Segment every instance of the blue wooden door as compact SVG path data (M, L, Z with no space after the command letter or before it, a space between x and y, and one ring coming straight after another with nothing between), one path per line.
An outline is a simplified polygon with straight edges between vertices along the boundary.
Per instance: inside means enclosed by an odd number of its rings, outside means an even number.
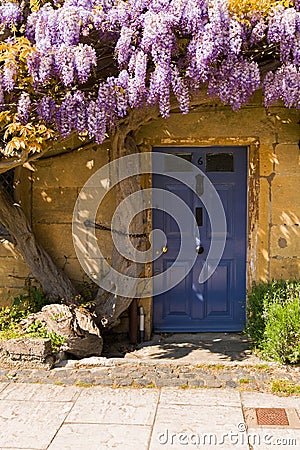
M182 238L176 221L163 210L153 209L153 229L160 229L165 233L167 241L165 251L153 263L153 274L157 275L170 268L168 276L174 279L183 279L174 288L153 297L153 331L165 332L241 331L245 324L246 280L247 194L247 148L243 147L167 148L154 148L153 152L161 152L174 154L195 164L205 173L213 184L222 202L227 222L227 231L225 248L221 259L213 275L205 283L199 283L199 275L207 256L211 241L211 224L206 210L201 201L201 196L197 195L186 185L172 178L166 169L165 175L153 175L153 187L179 196L188 206L195 216L200 236L200 245L197 249L197 257L192 269L188 272L190 262L188 257L174 264ZM187 221L182 232L193 233L192 224ZM155 239L152 245L155 251L156 245Z

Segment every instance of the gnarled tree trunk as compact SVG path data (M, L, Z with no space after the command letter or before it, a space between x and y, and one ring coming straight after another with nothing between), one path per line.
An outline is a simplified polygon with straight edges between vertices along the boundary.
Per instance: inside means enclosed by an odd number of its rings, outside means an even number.
M95 300L96 306L95 310L96 318L96 323L104 327L110 328L118 324L118 319L122 312L128 308L136 292L138 280L144 269L144 264L131 261L125 258L114 248L112 256L112 266L119 272L128 276L136 279L137 281L128 285L128 291L133 295L130 297L122 297L105 291L101 288L99 289ZM135 215L133 202L129 202L126 212L127 217L131 219L135 218L130 230L131 234L140 235L137 237L131 237L132 244L137 249L141 251L145 250L146 246L145 226L143 219L143 212ZM138 153L138 149L134 140L131 136L122 133L118 133L112 143L112 148L113 160L126 155ZM127 199L133 193L141 190L141 176L133 176L123 181L117 185L117 204L121 203L125 198ZM119 230L125 230L124 224L120 223L118 225ZM112 279L115 277L109 272L106 276Z
M65 273L56 266L49 255L37 241L29 223L21 207L13 202L0 185L0 222L6 227L13 239L17 251L23 256L29 267L32 276L40 283L43 290L48 297L52 300L60 300L64 299L65 301L76 302L77 291Z

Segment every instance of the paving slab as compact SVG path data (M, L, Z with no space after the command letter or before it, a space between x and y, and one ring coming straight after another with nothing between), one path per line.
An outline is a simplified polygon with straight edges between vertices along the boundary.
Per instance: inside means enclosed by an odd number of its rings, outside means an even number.
M59 386L48 384L27 384L9 384L6 389L0 392L0 400L9 400L32 401L38 401L42 402L46 401L52 401L67 402L74 401L79 395L81 391L80 387L72 386Z
M160 399L160 405L183 405L198 406L202 407L203 405L216 406L225 406L240 407L241 404L239 392L226 390L214 389L190 389L180 390L172 388L162 388Z
M277 429L267 427L263 429L251 428L248 429L248 440L251 445L251 449L256 450L268 450L272 449L277 450L281 449L290 450L298 450L300 447L300 430L287 429L275 428Z
M231 430L233 425L236 428L240 423L244 423L243 415L240 407L214 406L201 405L203 407L187 405L159 405L156 416L156 422L166 425L167 424L176 428L177 432L184 431L187 427L189 430L192 425L196 426L198 430L205 432L209 429L216 431Z
M233 435L238 436L240 432L238 427L243 426L243 432L245 431L243 414L240 407L218 406L207 406L209 403L209 397L204 405L200 406L180 405L159 405L153 431L150 448L151 450L159 448L182 448L184 444L188 448L195 448L195 443L198 447L213 448L222 448L231 449L235 448L232 444L230 436ZM237 448L245 450L249 448L247 444L240 444Z
M200 342L207 343L211 348L216 343L235 342L248 344L248 338L244 334L240 333L235 333L207 332L199 333L169 333L162 336L158 334L153 336L153 340L162 340L167 343L178 343L186 341L187 342Z
M159 390L155 389L118 388L114 389L109 389L101 387L89 388L82 391L71 412L66 419L66 423L99 423L106 424L149 425L153 423L156 407L159 397Z
M46 449L50 443L59 428L62 424L74 403L69 402L64 403L55 401L49 402L26 401L4 400L0 400L0 448L12 447L23 449Z
M281 397L273 394L256 392L241 392L241 401L243 406L249 408L258 408L262 407L269 408L296 408L300 410L300 397L298 396Z
M246 418L246 423L248 422L248 441L251 445L253 450L278 449L291 449L295 450L300 448L300 429L293 428L293 423L289 426L274 425L270 427L257 424L257 420L255 421L251 420L251 424L249 426L249 422ZM241 392L241 401L245 416L247 418L250 408L283 408L287 411L292 408L297 411L293 413L299 417L300 411L300 398L291 396L287 397L280 397L274 394L250 392ZM297 428L299 428L299 424L297 424ZM256 425L252 423L256 422Z
M108 449L131 450L146 450L148 449L151 432L151 426L112 424L84 424L66 424L62 426L49 448L49 450L97 450Z

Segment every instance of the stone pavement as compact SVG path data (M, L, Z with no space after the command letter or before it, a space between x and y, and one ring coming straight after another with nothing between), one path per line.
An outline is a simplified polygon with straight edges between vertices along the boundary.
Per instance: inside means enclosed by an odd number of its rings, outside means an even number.
M298 397L283 398L271 394L252 392L241 392L230 389L203 389L155 388L151 389L126 388L63 386L44 384L0 383L0 449L92 450L113 449L154 450L192 448L244 450L285 449L300 449L300 401ZM258 425L255 415L256 408L262 408L280 408L276 411L285 411L288 417L295 417L286 425Z
M256 450L265 449L300 449L300 396L280 397L270 393L275 383L289 383L300 394L300 371L298 366L290 367L264 362L251 354L246 338L240 334L197 334L191 335L166 335L154 336L153 340L142 345L132 352L78 360L61 360L54 369L40 368L28 368L17 362L16 366L0 367L0 449L42 449L57 450L78 449L82 450L123 449L149 450L191 448Z

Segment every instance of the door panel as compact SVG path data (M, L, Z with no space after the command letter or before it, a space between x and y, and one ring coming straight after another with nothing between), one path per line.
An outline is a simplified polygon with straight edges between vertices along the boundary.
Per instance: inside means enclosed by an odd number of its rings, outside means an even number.
M205 283L199 284L199 275L209 252L211 240L211 225L206 209L201 201L204 185L202 175L196 175L196 187L197 195L186 185L172 178L172 173L181 171L180 160L172 165L166 160L165 171L166 175L153 175L153 187L168 191L180 197L188 206L195 216L200 235L200 244L201 250L192 269L189 273L187 268L191 260L175 261L181 244L181 236L176 220L162 210L155 209L155 199L153 203L153 229L160 228L167 236L167 251L153 262L153 274L159 274L171 268L164 280L166 287L170 281L186 277L173 288L153 298L153 322L155 331L175 332L202 331L239 331L243 329L245 321L246 276L246 261L247 161L247 147L202 147L200 148L156 148L152 151L176 154L198 166L208 177L218 192L224 208L227 224L227 237L223 256L215 272ZM188 219L183 225L181 232L194 235L194 225ZM196 243L194 248L185 253L194 257ZM188 183L190 175L187 170L184 176ZM214 204L208 204L207 208L212 208Z

